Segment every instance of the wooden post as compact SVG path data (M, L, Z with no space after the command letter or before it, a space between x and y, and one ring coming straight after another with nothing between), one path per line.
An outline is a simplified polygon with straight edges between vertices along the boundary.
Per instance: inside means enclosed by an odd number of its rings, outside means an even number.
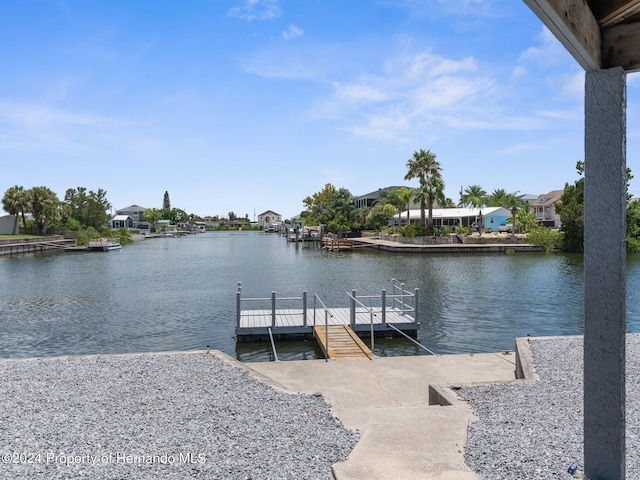
M619 67L611 69L587 72L585 87L585 175L584 198L584 444L585 475L603 480L623 480L625 476L625 344L626 320L626 73Z
M419 289L415 287L414 292L414 323L418 323L418 317L419 293Z

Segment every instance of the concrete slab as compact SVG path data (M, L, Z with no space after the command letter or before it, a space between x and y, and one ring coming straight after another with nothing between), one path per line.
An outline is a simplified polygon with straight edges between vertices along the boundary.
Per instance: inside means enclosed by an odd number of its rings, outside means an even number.
M330 361L316 360L258 363L244 363L246 370L257 372L257 377L289 392L312 393L321 392L331 407L333 414L348 428L359 430L361 438L346 462L334 465L334 474L338 480L384 480L395 478L429 480L471 480L479 478L465 466L463 455L468 422L474 418L471 410L464 401L448 406L429 405L429 384L462 384L515 380L515 353L492 354L396 357L377 358L373 360L348 358Z

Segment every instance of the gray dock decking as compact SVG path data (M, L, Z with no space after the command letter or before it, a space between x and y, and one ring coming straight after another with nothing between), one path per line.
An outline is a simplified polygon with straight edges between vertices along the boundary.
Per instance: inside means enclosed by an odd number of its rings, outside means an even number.
M398 329L406 334L415 336L419 327L417 316L418 289L411 292L405 290L404 286L393 279L392 293L388 295L383 288L380 295L356 296L355 289L348 296L348 307L326 307L314 293L312 306L307 304L307 292L303 292L302 297L278 297L274 291L270 298L243 298L241 292L241 282L239 282L236 297L237 305L235 334L238 341L245 341L267 339L270 335L282 337L313 337L313 326L349 325L354 332L365 334L384 334L395 335ZM242 306L248 302L259 302L272 304L270 309L247 309ZM303 308L278 308L278 302L297 302ZM372 305L362 304L361 299L372 303Z
M276 311L275 324L271 310L250 310L242 311L240 317L240 325L236 327L236 336L239 341L259 339L268 337L270 327L274 336L291 336L312 337L314 324L313 310L308 310L306 325L304 322L302 309L282 309ZM410 335L415 333L419 327L419 323L415 321L413 317L396 309L388 308L385 314L385 323L382 322L382 316L379 310L373 318L373 328L375 333L393 333L394 331L389 324ZM371 314L366 311L356 311L355 325L350 323L350 308L332 308L330 310L333 316L327 316L327 325L348 325L357 333L370 333L371 327ZM315 325L324 326L325 322L324 310L317 310L316 314Z

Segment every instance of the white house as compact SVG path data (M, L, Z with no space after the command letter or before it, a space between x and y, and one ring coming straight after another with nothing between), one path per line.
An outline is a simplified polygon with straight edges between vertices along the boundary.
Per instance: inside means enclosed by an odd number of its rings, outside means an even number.
M258 215L257 223L262 225L265 229L273 225L281 225L282 221L281 215L271 210L268 210Z

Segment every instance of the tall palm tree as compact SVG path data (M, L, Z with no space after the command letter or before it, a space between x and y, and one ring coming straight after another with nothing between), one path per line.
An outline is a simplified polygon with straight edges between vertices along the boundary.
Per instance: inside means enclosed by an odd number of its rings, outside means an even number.
M410 206L413 195L412 190L405 187L401 187L398 191L398 198L400 206L399 211L406 208L407 224L411 223L410 222Z
M3 208L8 213L15 216L13 230L13 234L17 234L18 230L17 228L18 224L18 214L21 214L23 222L23 227L26 232L26 226L25 211L31 209L29 191L24 189L25 188L17 185L9 188L5 193L2 199Z
M516 222L516 216L518 209L525 206L525 202L517 196L518 192L513 193L509 193L504 197L502 206L509 209L511 213L512 229L512 239L515 240Z
M445 184L442 178L438 175L429 177L425 182L421 184L418 190L420 191L420 197L423 198L428 210L427 225L429 229L433 229L433 210L434 204L438 203L440 205L444 204L446 200L444 193ZM423 223L424 225L424 218Z
M428 150L421 149L413 153L413 157L407 161L408 172L405 176L405 180L410 180L415 178L419 179L421 185L418 190L423 189L423 184L427 184L430 177L440 177L441 166L436 159L436 155ZM421 217L422 223L424 226L425 210L426 206L428 203L426 198L423 198L423 201L419 201L421 208ZM418 197L422 197L422 194L418 193Z
M465 188L464 192L461 196L460 202L462 206L467 206L480 207L487 203L487 193L481 186L477 185L472 185Z
M428 192L426 186L426 182L421 181L419 187L413 190L413 197L416 202L420 205L421 217L421 225L426 225L426 214L425 214L427 207Z

